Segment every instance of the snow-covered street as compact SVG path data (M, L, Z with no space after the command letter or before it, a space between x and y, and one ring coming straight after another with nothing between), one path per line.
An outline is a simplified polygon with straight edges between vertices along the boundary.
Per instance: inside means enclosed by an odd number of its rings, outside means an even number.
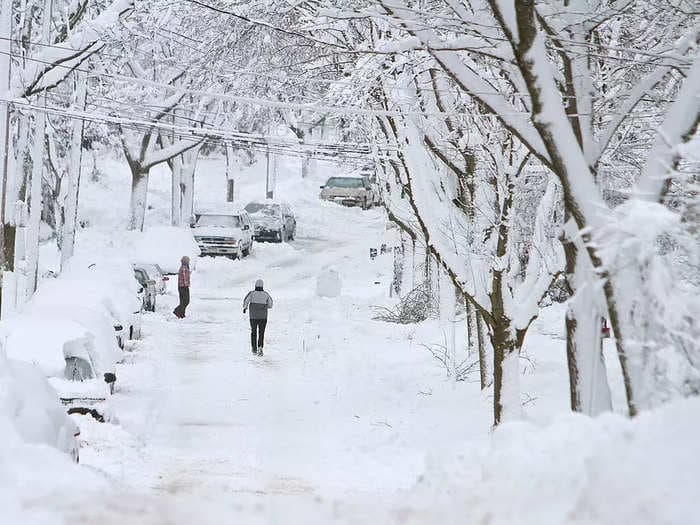
M142 338L129 344L117 369L117 390L100 408L108 420L103 424L88 416L72 416L80 426L81 466L40 466L62 472L66 480L58 485L44 472L39 483L24 471L10 471L20 498L12 501L27 523L180 525L190 523L454 523L490 521L494 523L609 523L624 501L628 518L636 523L674 522L693 511L692 485L690 464L697 419L682 417L697 407L696 398L652 414L641 427L614 413L595 419L570 414L559 392L566 389L561 307L545 309L525 341L521 369L526 421L502 425L495 433L492 429L492 390L480 391L476 369L458 383L428 349L446 342L450 321L438 319L404 325L375 321L376 306L391 305L388 289L394 272L391 252L370 259L369 249L396 242L396 230L387 228L385 214L320 202L314 195L321 178L301 182L290 176L278 182L298 213L297 240L287 244L256 243L253 253L243 260L199 258L192 276L192 300L185 320L177 320L171 312L177 301L176 280L170 280L167 294L160 297L156 312L143 315ZM275 300L268 325L264 357L251 355L248 318L242 312L242 299L260 277ZM78 250L110 249L114 242L106 233L114 219L88 207L120 182L116 173L111 184L88 186L86 202L96 230L81 233ZM216 175L216 162L208 162L198 190L203 201L220 199L222 182ZM337 270L342 285L339 297L321 297L317 292L317 278L329 270ZM264 183L254 170L241 177L241 199L253 199ZM646 468L654 472L654 481L632 494L627 488ZM622 385L611 381L615 402L622 405ZM660 504L669 487L674 487L674 505ZM149 219L157 224L163 207L154 206ZM607 360L611 373L620 374L610 353ZM159 203L161 187L155 184L152 200ZM458 330L457 346L464 346L463 332ZM531 506L545 500L560 503Z
M201 510L202 502L271 512L289 512L289 506L330 511L373 501L366 509L400 511L398 494L416 484L425 469L426 457L449 452L441 441L439 428L450 428L450 440L488 431L488 425L453 418L468 392L455 392L428 352L417 345L404 347L409 330L386 331L386 325L372 320L371 305L385 302L393 261L389 254L370 261L368 249L382 242L385 220L382 214L316 203L302 214L302 234L292 244L257 244L253 255L243 261L200 259L193 275L192 300L187 319L178 322L169 313L174 304L174 293L145 321L143 342L137 343L128 364L120 366L120 389L110 402L124 432L112 432L111 425L89 424L82 429L87 443L81 462L108 471L120 484L147 502L157 501L159 519L164 508L174 512ZM241 309L242 298L259 276L276 301L268 326L264 358L250 355L249 324ZM337 269L343 282L340 298L316 297L316 275L328 267ZM134 504L132 517L150 523L147 510ZM121 451L126 433L131 446ZM341 228L347 220L353 228Z

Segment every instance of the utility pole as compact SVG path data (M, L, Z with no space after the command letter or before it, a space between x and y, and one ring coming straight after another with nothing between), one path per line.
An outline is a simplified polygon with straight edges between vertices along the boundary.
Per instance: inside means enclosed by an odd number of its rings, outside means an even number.
M235 196L235 177L233 171L234 158L233 157L233 148L231 144L227 142L225 145L226 165L227 183L227 202L233 203Z
M274 184L271 179L270 158L270 150L268 145L266 152L267 167L266 168L266 198L270 199L273 198L274 192Z
M0 179L0 286L0 310L1 312L2 293L4 286L4 271L12 271L12 261L8 260L6 246L6 233L5 229L6 219L6 191L8 186L9 174L10 138L11 140L10 119L11 56L12 30L12 0L0 0L0 125L0 168L2 172Z
M84 127L84 119L74 119L71 140L71 151L68 177L68 191L66 196L65 217L63 228L63 242L61 248L61 268L63 268L68 259L73 255L74 249L77 218L82 152L82 146ZM87 96L87 78L83 72L76 72L76 106L84 110Z

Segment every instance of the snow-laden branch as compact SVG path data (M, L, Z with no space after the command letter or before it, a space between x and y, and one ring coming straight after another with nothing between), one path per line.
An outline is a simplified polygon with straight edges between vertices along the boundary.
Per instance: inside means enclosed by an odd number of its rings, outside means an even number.
M617 130L624 121L630 117L633 110L639 103L673 68L669 65L661 65L652 71L638 82L619 107L615 109L612 113L615 117L602 132L597 142L597 146L595 154L595 162L598 162L603 153L609 145ZM697 46L697 40L700 36L700 25L696 25L689 33L679 40L673 51L672 56L684 55L691 49Z
M163 148L150 151L146 154L142 163L142 167L145 169L149 169L189 150L203 143L206 139L202 137L197 139L190 140L186 139L182 139L175 143Z
M700 52L697 52L694 62L675 100L671 105L666 115L665 121L659 129L635 192L638 198L651 201L660 201L663 197L679 158L678 146L689 138L697 129L700 122Z
M414 12L401 0L383 0L381 4L387 14L395 18L408 33L416 37L425 44L429 52L445 71L464 91L487 107L499 120L545 164L549 164L549 155L542 140L530 120L530 116L514 107L504 95L483 79L476 72L481 69L467 57L463 57L455 51L434 50L427 44L441 40L436 32L416 22Z
M15 88L12 98L23 98L52 87L59 83L92 54L104 45L102 39L109 29L115 26L121 18L134 9L134 0L114 0L111 5L91 21L82 21L66 40L54 46L44 47L42 51L30 59L35 63L39 65L25 81L23 86Z

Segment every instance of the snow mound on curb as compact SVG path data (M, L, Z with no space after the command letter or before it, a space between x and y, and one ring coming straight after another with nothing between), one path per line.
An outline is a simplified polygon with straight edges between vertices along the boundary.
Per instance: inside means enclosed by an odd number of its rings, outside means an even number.
M81 468L72 462L71 455L77 453L78 443L76 439L77 427L58 401L56 393L33 365L4 358L0 349L0 506L2 510L2 523L13 524L58 524L66 521L45 507L46 503L55 502L75 508L85 502L79 502L80 498L88 499L99 491L107 490L106 480L93 471Z
M0 418L8 416L16 432L15 437L29 443L48 445L67 453L75 453L77 449L76 436L78 429L58 401L57 394L35 366L7 358L0 369ZM12 433L10 433L10 442L12 442Z
M541 427L525 422L503 424L494 433L489 445L479 452L473 451L462 459L456 473L449 473L434 464L417 487L428 498L442 499L446 495L466 494L464 522L498 524L595 524L632 523L639 525L666 523L690 523L696 521L698 509L697 474L700 470L700 398L677 401L631 419L619 415L607 414L594 418L573 414L562 415L549 425Z
M340 294L342 286L341 278L337 271L330 269L322 271L317 277L316 290L316 295L320 297L338 297Z

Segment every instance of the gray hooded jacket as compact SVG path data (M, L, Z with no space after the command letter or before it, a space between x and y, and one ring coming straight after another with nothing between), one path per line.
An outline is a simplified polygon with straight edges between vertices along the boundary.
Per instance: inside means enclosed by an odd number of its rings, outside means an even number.
M262 280L258 280L255 286L255 290L249 292L244 299L243 306L244 310L249 308L250 314L250 319L267 319L267 312L273 305L273 301L271 297L267 292L263 290L263 284Z

